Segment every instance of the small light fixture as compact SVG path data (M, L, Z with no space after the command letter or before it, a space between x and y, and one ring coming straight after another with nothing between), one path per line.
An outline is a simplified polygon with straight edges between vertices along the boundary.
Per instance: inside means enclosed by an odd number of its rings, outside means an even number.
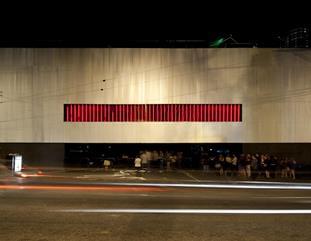
M99 89L102 91L103 91L103 88Z

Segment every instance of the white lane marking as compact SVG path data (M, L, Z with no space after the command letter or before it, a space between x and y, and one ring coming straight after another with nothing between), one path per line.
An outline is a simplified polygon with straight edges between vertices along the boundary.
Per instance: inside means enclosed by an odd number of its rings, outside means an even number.
M161 187L179 187L200 188L216 188L237 189L277 189L296 190L311 190L311 185L250 185L244 184L240 185L232 184L191 184L161 183L105 183L105 185L124 186L140 186Z
M124 176L119 178L127 179L140 180L145 181L143 180L147 180L146 179L142 177L128 176Z
M185 171L181 171L181 173L183 173L187 176L197 181L198 182L200 182L200 180L196 178L189 173Z
M97 174L98 175L87 175L77 176L74 178L83 179L95 179L93 178L97 179L101 179L109 177L114 177L114 175L109 174L105 174L101 175Z
M288 209L290 210L282 209L66 209L64 210L50 210L53 212L57 212L80 213L129 213L134 214L138 213L147 214L205 214L311 214L311 209Z

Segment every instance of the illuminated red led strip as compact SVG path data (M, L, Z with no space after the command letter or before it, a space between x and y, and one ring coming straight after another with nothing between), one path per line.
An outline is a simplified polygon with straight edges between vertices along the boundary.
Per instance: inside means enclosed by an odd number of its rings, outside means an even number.
M242 122L242 104L120 104L116 105L104 104L64 104L64 121L67 122L137 122L141 121L148 122Z

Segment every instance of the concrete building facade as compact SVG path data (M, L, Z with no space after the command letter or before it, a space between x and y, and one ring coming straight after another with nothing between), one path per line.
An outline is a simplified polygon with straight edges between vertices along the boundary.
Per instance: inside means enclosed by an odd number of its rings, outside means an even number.
M311 51L304 49L150 49L79 48L1 48L0 56L0 143L7 143L164 143L311 143L311 138L311 65ZM102 104L242 104L242 122L85 122L64 122L64 105L69 103Z

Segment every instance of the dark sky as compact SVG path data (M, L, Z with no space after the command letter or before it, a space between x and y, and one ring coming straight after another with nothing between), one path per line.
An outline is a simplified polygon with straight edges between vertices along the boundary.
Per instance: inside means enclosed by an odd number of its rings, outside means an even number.
M0 47L148 47L152 48L163 47L209 47L210 43L215 40L222 37L226 39L231 36L235 40L228 39L226 43L228 47L250 47L254 46L261 47L280 47L282 43L278 37L285 39L290 30L301 27L305 27L311 31L310 24L276 24L267 26L261 25L241 25L237 24L229 27L227 26L223 27L219 26L215 27L197 28L189 26L185 26L184 28L172 26L172 30L170 33L170 26L165 29L164 33L161 33L161 29L150 29L146 32L141 32L136 27L130 36L126 33L124 34L120 31L104 34L106 31L95 31L91 32L85 31L75 31L66 33L58 34L51 31L42 35L37 34L29 35L23 35L11 37L5 36L0 36ZM234 40L239 43L234 45Z

